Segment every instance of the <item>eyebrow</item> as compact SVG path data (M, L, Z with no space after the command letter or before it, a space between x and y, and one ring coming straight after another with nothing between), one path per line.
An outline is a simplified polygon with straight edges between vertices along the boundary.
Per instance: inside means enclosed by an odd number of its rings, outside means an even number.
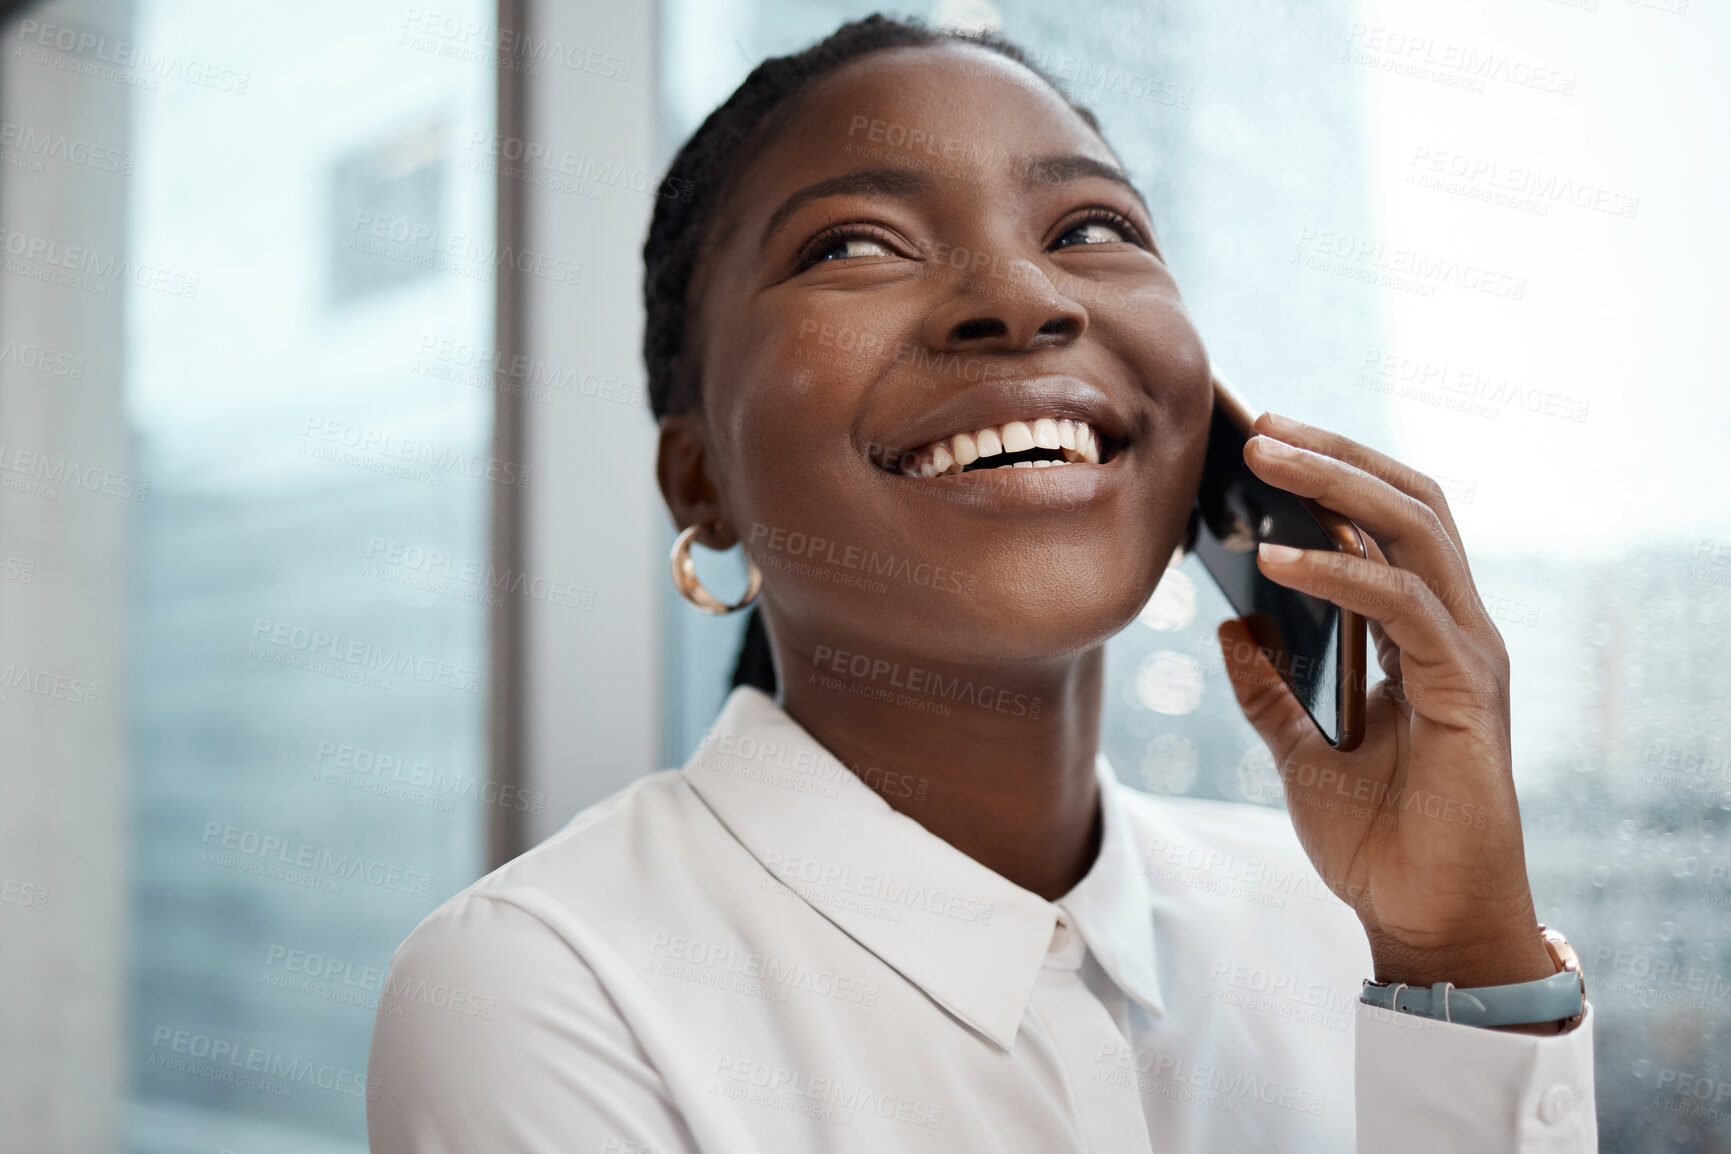
M926 191L931 183L925 175L908 169L892 168L876 168L857 171L819 181L799 189L786 198L770 217L762 233L762 243L766 241L790 215L806 204L819 199L850 194L873 194L909 199Z
M1018 160L1015 166L1018 174L1026 185L1053 184L1067 184L1082 177L1093 177L1107 180L1119 185L1131 194L1146 211L1148 207L1140 192L1123 170L1114 165L1081 155L1053 155L1024 161Z
M847 173L810 184L790 194L770 216L761 235L760 244L765 244L783 222L801 207L816 200L843 195L884 195L906 200L927 192L931 182L924 173L902 168L874 168ZM1067 184L1084 177L1104 179L1120 186L1132 195L1145 211L1149 211L1146 201L1125 172L1114 165L1081 155L1053 155L1013 161L1013 168L1025 185Z

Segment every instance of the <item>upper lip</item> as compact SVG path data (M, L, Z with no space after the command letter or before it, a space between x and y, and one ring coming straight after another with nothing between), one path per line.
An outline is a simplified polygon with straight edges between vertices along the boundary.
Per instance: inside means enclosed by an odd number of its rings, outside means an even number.
M878 465L892 465L902 453L960 433L965 433L1018 420L1031 421L1044 417L1084 420L1111 443L1120 444L1129 439L1132 421L1125 409L1101 388L1075 376L1052 375L986 382L951 397L929 411L875 439L871 456Z

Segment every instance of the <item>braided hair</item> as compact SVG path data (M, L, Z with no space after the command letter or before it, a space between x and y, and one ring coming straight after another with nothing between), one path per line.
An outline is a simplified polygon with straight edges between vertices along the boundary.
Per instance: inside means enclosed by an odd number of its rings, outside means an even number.
M1018 47L994 33L963 33L878 14L842 25L828 37L799 52L762 61L720 107L713 111L677 152L660 186L643 252L645 324L643 348L650 406L655 418L701 408L701 365L692 339L692 317L699 301L703 258L728 197L761 147L792 119L802 98L815 83L870 53L897 48L968 44L992 51L1032 71L1063 96L1063 88ZM757 609L751 610L731 683L776 692L776 678L766 631ZM1070 101L1071 107L1097 132L1099 124L1090 111Z

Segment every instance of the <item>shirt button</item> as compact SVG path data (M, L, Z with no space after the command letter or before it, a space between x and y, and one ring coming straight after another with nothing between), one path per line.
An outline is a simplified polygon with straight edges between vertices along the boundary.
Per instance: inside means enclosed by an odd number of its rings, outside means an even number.
M1557 1124L1567 1117L1574 1105L1574 1094L1566 1084L1557 1083L1545 1090L1540 1099L1538 1110L1541 1120L1548 1124Z

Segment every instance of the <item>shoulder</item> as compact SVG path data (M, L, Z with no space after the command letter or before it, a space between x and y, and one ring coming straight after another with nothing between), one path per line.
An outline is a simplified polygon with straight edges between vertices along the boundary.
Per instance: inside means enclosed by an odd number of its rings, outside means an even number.
M565 1052L577 1041L613 1052L615 1066L642 1069L641 1057L610 993L623 967L603 910L640 908L648 900L647 862L676 856L694 818L687 806L700 806L676 771L646 777L576 816L560 832L447 900L420 922L396 950L380 990L373 1049L375 1065L408 1082L452 1084L492 1069L525 1076L525 1067Z
M675 1132L679 1124L667 1116L661 1077L631 1017L630 974L596 913L610 890L621 907L640 897L644 861L678 840L688 790L673 772L645 778L579 815L556 835L443 903L420 923L396 951L380 989L369 1063L369 1130L374 1150L484 1149L516 1152L559 1148L559 1134L598 1132L603 1120L640 1119L644 1133ZM629 855L634 838L655 842Z
M592 908L630 903L645 896L638 892L677 867L691 841L714 821L679 771L671 770L646 776L576 815L554 835L452 896L423 919L398 950L393 967L405 958L468 949L510 955L528 939L553 935L572 947L571 924Z

